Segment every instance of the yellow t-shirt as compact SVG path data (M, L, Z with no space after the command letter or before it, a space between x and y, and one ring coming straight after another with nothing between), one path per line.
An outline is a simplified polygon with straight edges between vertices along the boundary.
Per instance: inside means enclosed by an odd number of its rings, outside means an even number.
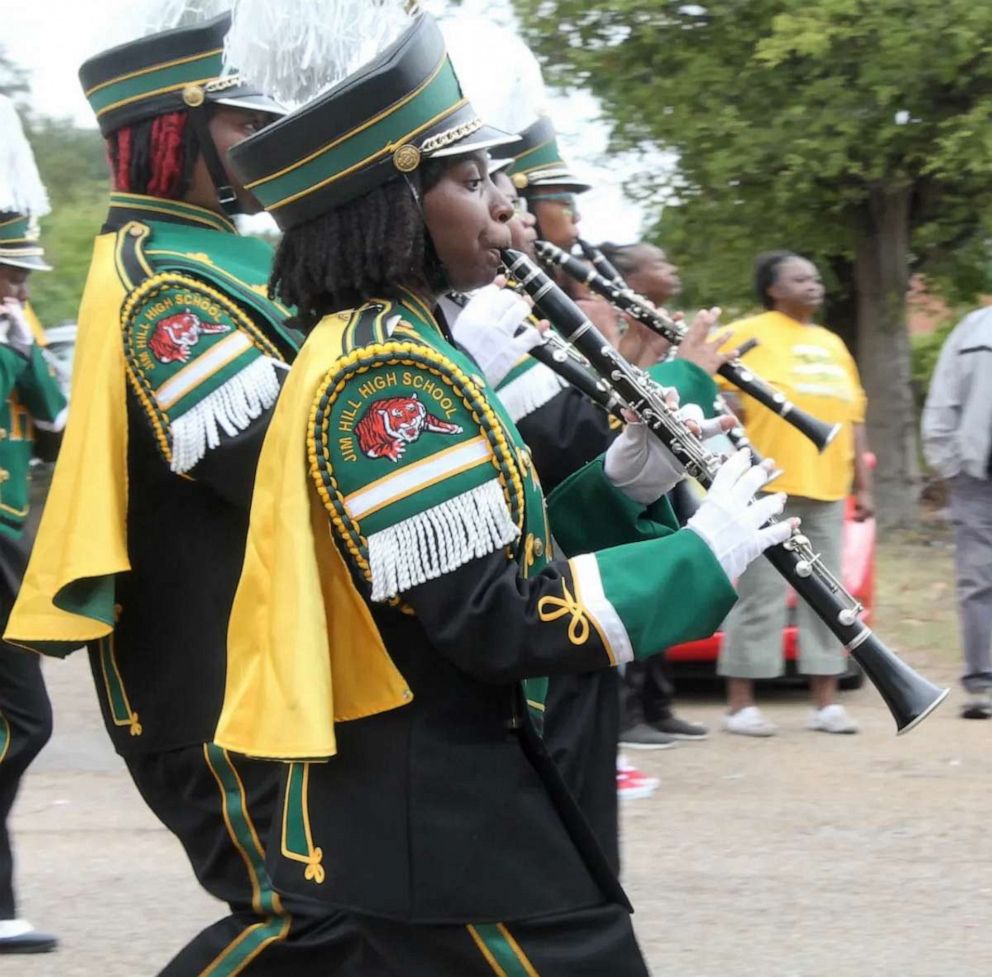
M840 500L849 493L853 479L854 444L853 425L864 421L866 399L854 361L842 340L824 327L802 324L779 312L770 311L729 325L733 335L727 347L737 346L754 336L760 344L745 355L743 362L760 377L783 392L794 405L825 422L844 426L821 455L813 443L787 422L718 376L719 387L739 394L744 408L748 438L760 454L773 458L784 473L769 486L769 490L824 501Z

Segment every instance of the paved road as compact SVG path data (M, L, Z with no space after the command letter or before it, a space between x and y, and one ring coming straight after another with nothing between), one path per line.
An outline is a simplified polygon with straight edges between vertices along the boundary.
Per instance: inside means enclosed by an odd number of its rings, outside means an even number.
M798 691L774 693L767 709L783 730L777 740L757 741L717 734L709 741L635 758L664 781L656 797L628 804L624 813L626 883L637 908L637 929L656 976L705 977L987 977L992 967L992 880L987 841L992 797L992 724L960 721L953 701L911 736L896 739L878 696L866 688L846 700L865 727L856 737L831 737L802 730L806 702ZM0 958L0 977L151 977L188 936L220 914L220 906L197 889L179 847L146 811L103 735L85 661L79 657L45 666L58 721L54 740L31 771L14 815L23 914L62 936L62 951L42 957ZM717 724L720 704L715 697L696 697L684 705L685 715Z

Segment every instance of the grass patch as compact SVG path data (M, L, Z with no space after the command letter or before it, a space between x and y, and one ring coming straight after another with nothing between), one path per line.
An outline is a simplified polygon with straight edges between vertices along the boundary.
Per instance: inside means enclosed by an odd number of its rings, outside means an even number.
M890 532L877 546L875 629L881 638L915 666L954 670L960 668L960 652L957 629L953 563L953 543L949 527L923 525L920 529L909 532Z

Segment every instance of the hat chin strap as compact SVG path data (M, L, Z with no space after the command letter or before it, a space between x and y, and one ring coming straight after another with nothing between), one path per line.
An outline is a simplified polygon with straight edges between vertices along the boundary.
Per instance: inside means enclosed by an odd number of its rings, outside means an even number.
M198 105L187 105L186 109L190 122L193 127L201 153L216 191L218 201L225 214L233 216L241 212L236 193L230 183L209 129L209 120L205 102Z

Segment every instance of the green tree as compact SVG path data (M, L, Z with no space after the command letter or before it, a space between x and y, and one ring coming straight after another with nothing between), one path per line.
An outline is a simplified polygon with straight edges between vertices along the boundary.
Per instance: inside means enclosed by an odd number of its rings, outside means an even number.
M44 323L49 326L76 316L89 265L93 241L106 215L109 182L103 141L97 129L81 129L68 120L36 117L28 120L29 136L43 180L49 193L52 210L41 222L42 242L54 271L32 275L31 284L33 304Z
M693 5L679 0L614 0L592 7L584 0L514 0L530 42L543 59L551 82L586 86L601 98L616 148L648 147L674 150L680 159L674 178L645 174L636 187L641 194L674 194L679 206L666 210L656 233L670 241L713 300L744 297L752 257L762 248L787 246L813 254L827 267L852 313L856 353L870 400L868 427L879 462L876 475L880 517L891 523L914 518L918 473L904 298L911 268L967 277L985 265L992 202L992 5L962 0L718 0Z

